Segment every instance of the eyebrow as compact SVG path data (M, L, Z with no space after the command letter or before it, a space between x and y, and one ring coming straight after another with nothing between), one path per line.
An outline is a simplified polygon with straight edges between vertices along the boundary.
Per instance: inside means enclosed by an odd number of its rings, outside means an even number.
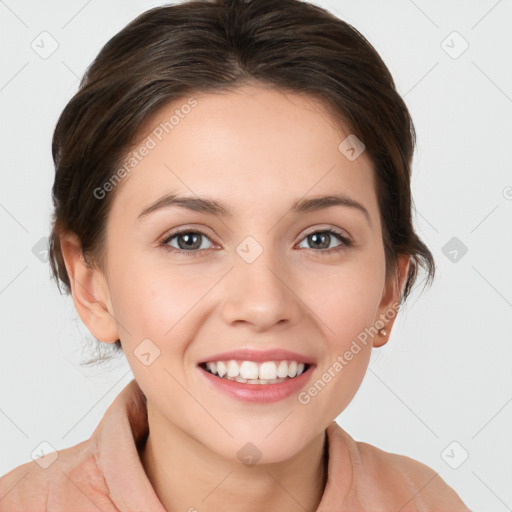
M223 217L233 217L234 213L229 207L212 199L186 196L171 193L163 196L147 207L142 211L138 217L139 220L153 212L164 208L175 207L181 207L193 211ZM302 213L316 211L334 206L342 206L352 208L362 213L367 220L370 226L372 225L370 216L367 209L359 202L345 195L329 195L299 199L294 202L290 209L290 213Z

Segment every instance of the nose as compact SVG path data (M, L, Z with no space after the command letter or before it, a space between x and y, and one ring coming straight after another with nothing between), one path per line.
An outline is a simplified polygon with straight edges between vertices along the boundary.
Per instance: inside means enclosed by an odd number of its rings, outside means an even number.
M251 263L236 255L234 259L234 266L227 276L224 285L225 300L222 307L223 320L229 324L242 323L249 324L254 331L266 331L276 324L289 325L297 324L303 314L303 304L294 288L292 273L284 268L285 262L278 262L271 250L264 250L258 258Z

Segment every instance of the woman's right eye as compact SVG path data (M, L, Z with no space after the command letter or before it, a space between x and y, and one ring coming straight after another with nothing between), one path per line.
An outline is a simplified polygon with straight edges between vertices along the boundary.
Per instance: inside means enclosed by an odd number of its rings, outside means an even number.
M203 237L209 240L206 234L199 231L186 230L182 230L173 233L166 237L160 244L160 245L164 246L169 250L173 252L177 251L182 252L196 253L200 250L204 250L208 248L203 246L202 239ZM168 244L175 239L177 247Z

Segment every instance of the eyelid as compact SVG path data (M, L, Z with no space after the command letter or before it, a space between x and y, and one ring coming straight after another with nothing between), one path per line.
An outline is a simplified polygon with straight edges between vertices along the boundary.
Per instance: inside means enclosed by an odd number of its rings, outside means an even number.
M323 226L313 226L309 231L308 229L302 237L301 240L305 237L317 232L329 231L333 231L342 236L352 241L354 240L351 235L345 230L336 226L332 225L327 225Z
M208 228L200 227L202 228L197 227L197 228L192 225L188 225L169 230L160 237L158 244L162 244L177 235L184 233L197 233L209 238L213 244L212 236L206 232Z

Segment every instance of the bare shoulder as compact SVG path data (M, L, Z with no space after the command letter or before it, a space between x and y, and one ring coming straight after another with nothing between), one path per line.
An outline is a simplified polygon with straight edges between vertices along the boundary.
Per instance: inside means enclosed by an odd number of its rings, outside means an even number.
M420 510L436 512L471 512L458 495L441 477L438 473L424 463L406 456L388 452L363 442L356 442L361 457L362 465L372 473L372 478L383 483L391 481L398 500L404 500L402 512Z

